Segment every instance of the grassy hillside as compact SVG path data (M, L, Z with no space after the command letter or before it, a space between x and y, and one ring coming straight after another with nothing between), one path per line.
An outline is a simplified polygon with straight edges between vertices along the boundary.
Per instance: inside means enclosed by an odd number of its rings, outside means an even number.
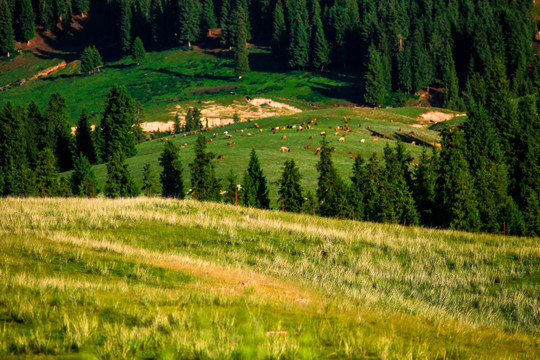
M252 148L256 148L267 178L271 182L277 181L281 173L281 169L285 160L295 159L303 176L303 185L313 191L316 187L317 173L314 166L320 158L314 155L315 149L320 146L321 132L326 130L331 147L335 147L334 160L342 175L350 177L353 161L351 154L359 154L365 159L376 153L382 157L384 147L388 142L392 145L398 139L406 142L406 146L413 156L419 155L422 150L421 144L430 144L439 142L439 132L425 128L418 128L410 126L420 122L415 118L420 112L425 112L426 108L373 109L351 108L331 108L320 110L308 111L284 117L264 119L250 123L246 122L216 128L204 135L210 138L215 131L220 135L209 144L207 149L218 155L225 155L225 160L216 160L216 170L219 178L225 178L231 168L237 175L240 183ZM142 172L145 163L149 162L159 170L158 158L163 149L163 142L152 140L137 146L138 154L126 161L138 182L142 181ZM189 174L187 166L193 159L193 145L197 137L180 135L176 138L167 137L177 145L188 144L180 153L185 169L184 177L189 189ZM298 125L316 118L319 124L301 132L291 128L279 131L274 135L270 130L276 126ZM106 165L95 166L96 175L102 186L106 180ZM338 131L341 136L335 136L335 128L345 125L344 117L350 119L349 126L352 132ZM271 183L271 193L273 201L277 193L277 187ZM233 135L232 139L226 139L223 131L227 131ZM279 152L282 146L290 148L291 152ZM229 141L235 141L237 146L226 146ZM255 122L261 127L262 133L255 129ZM340 142L339 137L346 135L346 142ZM308 145L312 145L310 150L303 149ZM380 139L372 134L387 137ZM425 126L429 126L429 122L424 122ZM284 141L281 136L287 136ZM253 134L248 138L247 133ZM377 142L372 141L377 138Z
M19 103L28 103L32 100L45 107L51 94L57 91L66 97L71 122L75 124L83 107L100 117L103 110L103 100L109 89L116 84L124 85L132 96L143 104L148 121L165 121L172 120L179 104L185 107L200 105L202 101L212 101L220 105L230 105L236 100L240 100L247 96L255 97L259 96L284 98L296 107L304 109L333 104L347 104L351 94L357 93L355 86L358 81L355 76L329 72L323 74L296 71L284 72L276 67L274 59L267 48L252 47L250 53L252 71L239 80L234 76L232 54L228 51L197 49L192 51L178 48L159 52L149 52L145 61L137 67L130 58L105 63L104 70L91 76L80 74L80 62L77 60L43 78L28 82L20 86L13 86L2 92L2 101L10 100ZM19 80L23 75L0 77L0 86L15 80ZM0 71L12 73L13 69L8 69L11 63L0 63ZM34 61L32 66L37 67L40 61Z
M67 199L0 199L0 231L0 317L0 357L51 358L267 358L387 358L391 359L538 358L540 354L538 288L540 260L539 239L515 238L335 220L195 202L158 199L107 200Z

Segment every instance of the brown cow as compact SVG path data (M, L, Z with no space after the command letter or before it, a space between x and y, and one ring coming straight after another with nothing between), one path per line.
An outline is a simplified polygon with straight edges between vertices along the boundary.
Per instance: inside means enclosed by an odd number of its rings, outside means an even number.
M309 140L313 140L313 136L309 136Z
M282 140L285 140L286 138L285 134L284 136L281 137Z
M247 136L249 137L253 135L250 133L246 133L246 137Z
M311 145L307 145L304 149L308 150L311 149Z
M228 134L226 134L226 138L228 139L232 139L234 137L232 135Z
M291 150L289 148L285 147L281 147L280 150L282 152L290 152Z
M213 139L208 139L207 142L211 143L212 141L213 143Z
M228 142L227 145L229 146L233 146L237 144L234 142Z
M225 156L224 155L220 155L219 154L218 159L221 160L225 159Z

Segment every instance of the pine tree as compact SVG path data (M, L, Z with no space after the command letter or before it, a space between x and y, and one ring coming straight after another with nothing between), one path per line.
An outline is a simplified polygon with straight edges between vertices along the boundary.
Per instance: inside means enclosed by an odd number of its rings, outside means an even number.
M412 192L408 184L410 177L408 174L408 164L412 159L405 149L403 143L398 142L395 148L391 149L387 143L384 150L384 154L386 178L384 183L386 196L388 202L388 206L384 207L381 213L383 222L404 223L413 225L418 223L418 215Z
M315 8L312 21L311 34L311 62L314 68L324 70L324 66L329 63L330 50L329 45L326 39L322 22L320 16L320 10L319 6L318 1L313 1Z
M86 156L80 153L76 158L74 164L74 169L72 173L70 181L72 194L76 196L87 197L92 197L98 194L98 185L95 174L90 163L90 162Z
M101 123L98 118L95 125L94 130L92 133L92 140L93 142L96 155L96 163L101 163L102 161L106 161L106 156L104 152L105 144L104 146L104 141L101 130Z
M161 193L161 185L159 181L158 177L151 164L150 163L146 163L143 169L143 185L142 189L144 194L148 197L156 195Z
M345 186L342 180L334 166L331 154L331 149L325 135L324 135L321 145L320 159L316 166L317 171L319 172L317 193L318 203L318 213L323 216L348 216L347 212L345 195L346 195Z
M206 137L200 133L194 146L195 157L193 161L189 166L191 171L191 181L192 189L195 193L195 198L204 201L215 201L219 200L220 192L220 184L215 174L215 168L212 159L215 158L215 154L206 151L207 144Z
M298 11L291 25L291 35L289 49L289 66L292 68L301 69L305 68L309 66L309 38L306 30L306 26L301 15Z
M437 153L434 151L432 155L428 155L425 147L424 147L417 166L414 176L414 198L417 205L417 210L419 214L421 223L427 226L434 226L434 219L437 212L437 206L435 193L436 189L437 174L437 170L436 166L438 162Z
M0 56L8 55L9 56L11 52L13 52L15 47L13 26L11 12L7 0L2 0L0 3Z
M74 14L80 14L88 12L90 8L90 1L88 0L73 0L72 2L73 6L73 10Z
M59 169L61 172L73 169L72 149L73 151L73 137L69 123L65 98L59 93L53 93L45 110L45 117L48 123L48 138L47 146L53 150L56 158Z
M235 50L234 54L235 68L235 75L240 78L246 73L250 71L247 47L246 48L247 37L246 20L245 13L241 7L241 2L238 1L238 6L236 12L235 12L237 16L236 21L236 27Z
M236 204L236 200L237 192L239 192L236 175L232 169L230 169L229 173L226 179L227 184L227 188L226 193L223 199L225 203L234 204ZM241 194L239 193L237 198L241 199Z
M151 0L150 16L151 38L151 43L154 48L160 48L166 42L167 36L165 24L166 19L164 7L162 0Z
M107 157L113 154L116 149L120 149L125 157L129 157L136 154L135 143L135 138L132 129L135 122L135 105L131 97L127 92L125 88L120 86L114 86L107 95L105 101L105 108L101 125L102 134L104 141L104 145L103 152Z
M234 10L231 4L231 0L222 0L221 15L219 24L222 30L220 36L220 41L223 45L231 47L235 38L235 27L234 29L235 17Z
M132 43L132 31L131 27L132 21L131 1L120 1L120 17L119 21L120 25L119 32L119 37L121 48L124 53L128 53L130 51Z
M42 25L47 30L51 28L53 21L53 5L51 0L37 0L36 20L38 24Z
M469 231L474 231L478 230L480 223L476 199L473 186L473 180L466 157L467 146L463 131L457 128L451 129L447 129L443 130L442 135L439 169L439 176L437 182L437 201L441 208L438 218L442 225Z
M140 37L137 37L134 41L132 48L132 57L133 59L136 63L138 65L145 59L146 55L146 51L144 47L144 45Z
M208 33L210 29L214 29L217 28L217 20L214 11L214 4L212 0L203 0L202 3L201 24L201 28L204 33Z
M178 33L180 42L185 43L191 48L191 43L199 39L200 33L200 19L201 11L200 4L198 0L180 0L179 5L179 29Z
M367 70L364 79L365 83L364 96L364 101L369 104L376 105L381 105L384 101L388 93L385 83L384 78L381 55L373 44L368 48L368 59Z
M92 136L92 132L87 112L85 108L83 108L76 130L75 137L76 153L84 155L89 162L93 164L97 162L96 149L95 151L94 142Z
M82 52L80 60L81 72L86 73L88 73L88 75L91 75L93 71L94 71L96 67L94 63L94 59L92 47L86 47Z
M110 198L127 197L133 197L139 195L139 190L133 178L124 161L124 156L121 149L117 147L113 152L107 165L107 179L104 190L105 196Z
M250 155L250 161L247 169L244 175L243 188L243 201L246 206L265 209L268 209L270 204L269 193L266 180L257 155L253 148Z
M173 130L174 134L178 134L182 132L182 126L180 120L179 114L177 113L176 113L174 121L174 126Z
M273 19L272 46L272 52L276 58L281 59L286 52L287 46L287 31L283 9L282 0L278 0L275 7L273 15Z
M442 75L442 81L445 88L444 97L444 107L452 109L459 110L463 107L461 99L459 93L459 81L456 70L454 60L452 54L450 45L446 43L445 49L443 52L441 59Z
M14 106L11 102L6 102L0 110L0 171L2 174L3 192L1 195L5 196L18 194L21 181L22 171L27 166L26 151L26 140L24 136L24 125L23 118L24 114L21 107Z
M36 185L38 192L41 196L48 197L52 197L57 196L59 192L58 175L58 170L57 170L55 157L53 151L50 149L46 148L40 152L38 165L36 169Z
M35 15L32 6L31 0L19 0L16 6L19 7L18 11L17 36L21 41L27 42L35 37Z
M303 190L300 182L302 177L293 159L285 161L281 177L278 181L279 188L278 193L279 195L278 204L280 208L283 206L284 211L293 212L301 212L304 203Z
M353 174L351 178L351 184L348 193L348 200L351 210L354 211L354 218L358 220L364 218L364 213L365 209L364 200L363 186L366 179L365 164L362 158L358 155L355 159L353 165Z
M37 166L39 155L39 146L41 134L40 131L41 120L39 117L40 113L39 108L33 101L26 109L21 109L20 112L22 116L24 137L26 145L25 152L28 168L33 171ZM37 115L36 111L35 107L37 107Z
M94 70L98 71L98 73L103 65L104 65L103 62L102 58L99 52L95 46L92 46L91 49L92 49L91 53L92 57L92 62L94 66Z
M179 148L170 141L167 141L164 146L164 149L159 159L161 167L163 168L160 177L162 188L162 195L165 197L169 197L183 199L184 197L184 189L182 172L183 170L181 161L179 155Z

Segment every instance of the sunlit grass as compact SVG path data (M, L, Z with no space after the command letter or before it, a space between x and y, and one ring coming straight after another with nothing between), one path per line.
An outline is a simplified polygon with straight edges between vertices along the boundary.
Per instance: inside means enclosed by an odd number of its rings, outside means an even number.
M495 236L346 221L240 208L218 204L143 198L127 200L39 199L0 199L0 320L0 356L62 356L70 354L102 358L347 358L530 358L539 357L539 239Z

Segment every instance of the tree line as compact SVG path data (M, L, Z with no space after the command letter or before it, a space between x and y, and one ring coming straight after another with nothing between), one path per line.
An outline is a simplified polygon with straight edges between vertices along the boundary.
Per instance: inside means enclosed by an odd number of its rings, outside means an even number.
M256 37L270 44L277 63L292 69L323 69L327 66L341 67L362 74L363 96L365 103L376 105L386 103L393 93L411 94L432 85L444 88L444 107L464 110L465 103L462 95L475 75L486 77L487 69L495 62L501 62L510 80L510 88L514 96L529 94L537 87L538 60L533 55L531 45L537 25L532 16L532 1L442 0L383 0L161 0L106 0L103 24L125 53L132 51L135 39L140 38L145 48L158 49L180 43L190 46L194 42L202 40L214 30L222 45L234 49L237 77L249 71L246 41ZM68 28L73 14L88 11L90 6L89 0L0 0L0 56L13 51L13 38L28 42L34 35L34 23L49 27L60 20Z

